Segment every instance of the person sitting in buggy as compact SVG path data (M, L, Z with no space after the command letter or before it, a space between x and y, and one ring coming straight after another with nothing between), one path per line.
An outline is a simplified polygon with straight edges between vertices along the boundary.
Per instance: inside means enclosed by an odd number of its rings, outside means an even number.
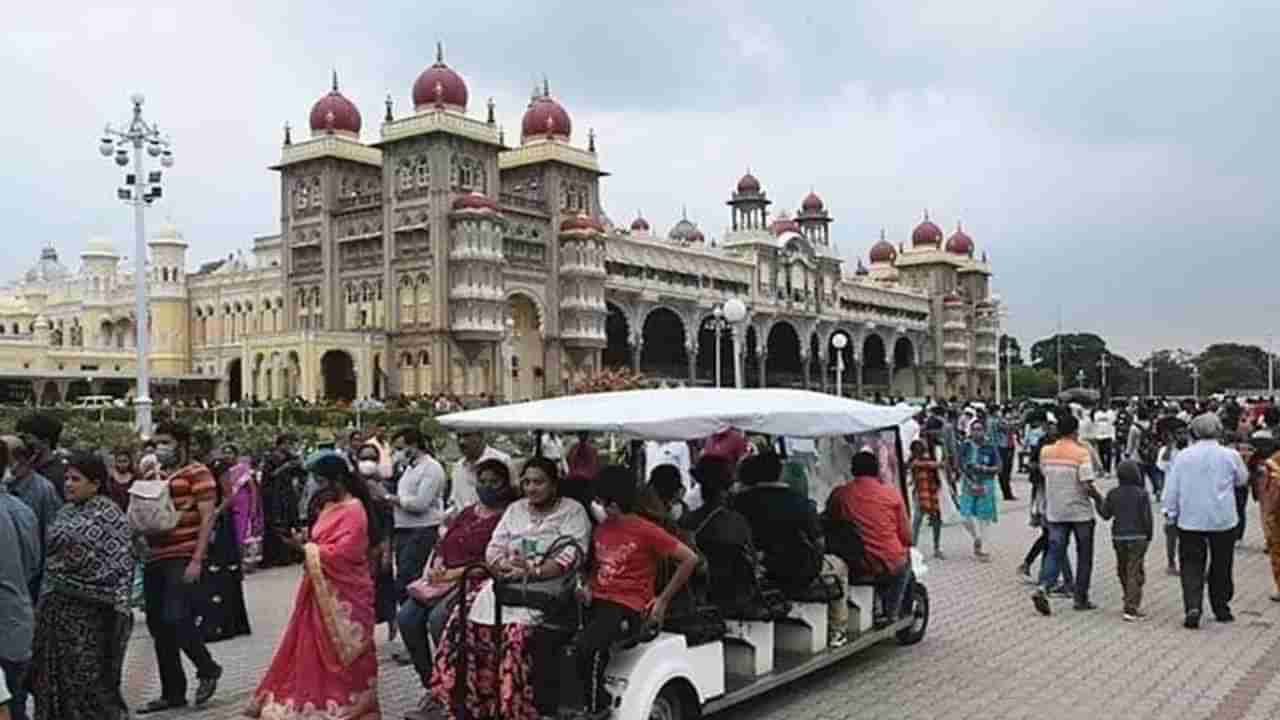
M740 466L739 477L744 490L733 497L731 507L746 518L757 550L761 553L766 582L790 596L805 590L816 580L822 568L822 533L817 511L809 499L782 482L782 461L777 453L769 452L748 457Z
M826 533L827 541L833 552L845 559L850 571L850 584L876 584L881 610L874 623L878 628L899 619L911 576L911 531L904 500L898 488L883 482L880 477L880 464L875 454L866 450L860 450L853 455L851 464L852 480L832 490L827 502Z
M706 559L706 577L699 577L696 593L721 610L724 617L736 617L744 612L755 587L754 544L750 526L746 518L728 506L728 492L733 483L734 466L727 460L717 457L699 459L692 473L700 487L703 505L680 519L680 527L691 535L699 553Z
M466 584L467 591L448 620L435 656L430 691L449 717L500 718L507 720L536 720L544 714L554 714L558 666L554 655L565 645L562 631L555 624L566 605L561 601L567 588L568 605L573 605L573 581L590 545L591 529L588 513L582 504L561 494L559 468L548 459L535 457L524 463L520 482L525 496L508 506L494 530L485 552L485 562L496 581Z
M660 627L675 595L687 582L698 562L696 553L659 526L637 513L639 491L632 471L622 466L610 466L603 469L594 486L596 501L605 508L606 519L595 528L593 539L593 559L589 582L579 592L580 599L587 608L584 625L575 636L568 652L572 660L561 682L560 718L581 718L606 716L613 703L603 687L612 644L630 638L641 639L647 624L654 630ZM679 563L660 592L655 594L659 561L670 558Z

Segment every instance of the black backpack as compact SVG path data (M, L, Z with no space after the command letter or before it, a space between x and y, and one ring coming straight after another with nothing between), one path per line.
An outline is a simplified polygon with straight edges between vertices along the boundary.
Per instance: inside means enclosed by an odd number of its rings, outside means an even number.
M848 567L850 577L867 576L873 574L868 562L864 544L858 526L853 521L840 519L834 515L829 505L821 517L827 552L841 558Z

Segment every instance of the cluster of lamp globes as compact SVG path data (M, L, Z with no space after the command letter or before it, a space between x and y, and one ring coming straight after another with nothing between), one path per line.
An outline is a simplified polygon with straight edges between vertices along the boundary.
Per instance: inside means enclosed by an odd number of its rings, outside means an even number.
M141 120L141 107L144 99L142 95L138 94L131 97L134 107L134 118L129 127L123 132L113 130L108 124L101 139L99 149L102 155L109 158L113 156L117 165L124 167L128 165L130 160L129 145L133 144L139 148L145 143L149 155L154 158L158 157L162 166L166 168L172 167L174 160L168 141L162 138L157 128L149 126ZM148 179L151 186L143 197L148 202L158 199L161 193L159 185L160 172L151 172ZM125 184L132 187L121 188L118 192L120 199L129 200L133 198L132 186L137 185L142 179L127 174Z

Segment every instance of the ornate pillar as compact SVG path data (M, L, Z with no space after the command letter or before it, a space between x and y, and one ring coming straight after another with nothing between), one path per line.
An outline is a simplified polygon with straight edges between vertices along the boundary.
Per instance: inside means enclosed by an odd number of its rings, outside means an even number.
M767 346L757 343L757 355L759 359L759 387L763 388L767 387L766 381L767 377Z
M863 393L863 364L864 358L859 352L854 352L854 361L856 376L856 385L857 399L862 399Z
M811 379L810 356L808 351L802 348L800 356L802 362L804 389L808 390L811 389Z
M688 381L691 387L696 385L697 378L696 376L697 364L698 344L695 342L690 342L686 344L686 350L688 369Z
M745 324L741 323L732 324L731 330L732 344L732 352L734 375L734 388L742 388L744 385L744 346Z
M819 355L820 360L821 382L821 391L825 393L830 393L829 380L829 363L830 353L828 349L822 348Z
M641 359L643 344L643 336L639 334L633 334L630 339L630 345L632 349L632 358L633 370L638 373L641 368Z

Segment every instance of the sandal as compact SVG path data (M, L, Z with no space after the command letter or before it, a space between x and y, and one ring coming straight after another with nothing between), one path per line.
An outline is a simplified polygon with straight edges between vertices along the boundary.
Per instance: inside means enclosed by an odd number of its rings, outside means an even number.
M186 707L188 703L185 699L178 701L171 701L163 698L160 698L150 701L135 710L135 715L143 715L166 711L167 710Z

